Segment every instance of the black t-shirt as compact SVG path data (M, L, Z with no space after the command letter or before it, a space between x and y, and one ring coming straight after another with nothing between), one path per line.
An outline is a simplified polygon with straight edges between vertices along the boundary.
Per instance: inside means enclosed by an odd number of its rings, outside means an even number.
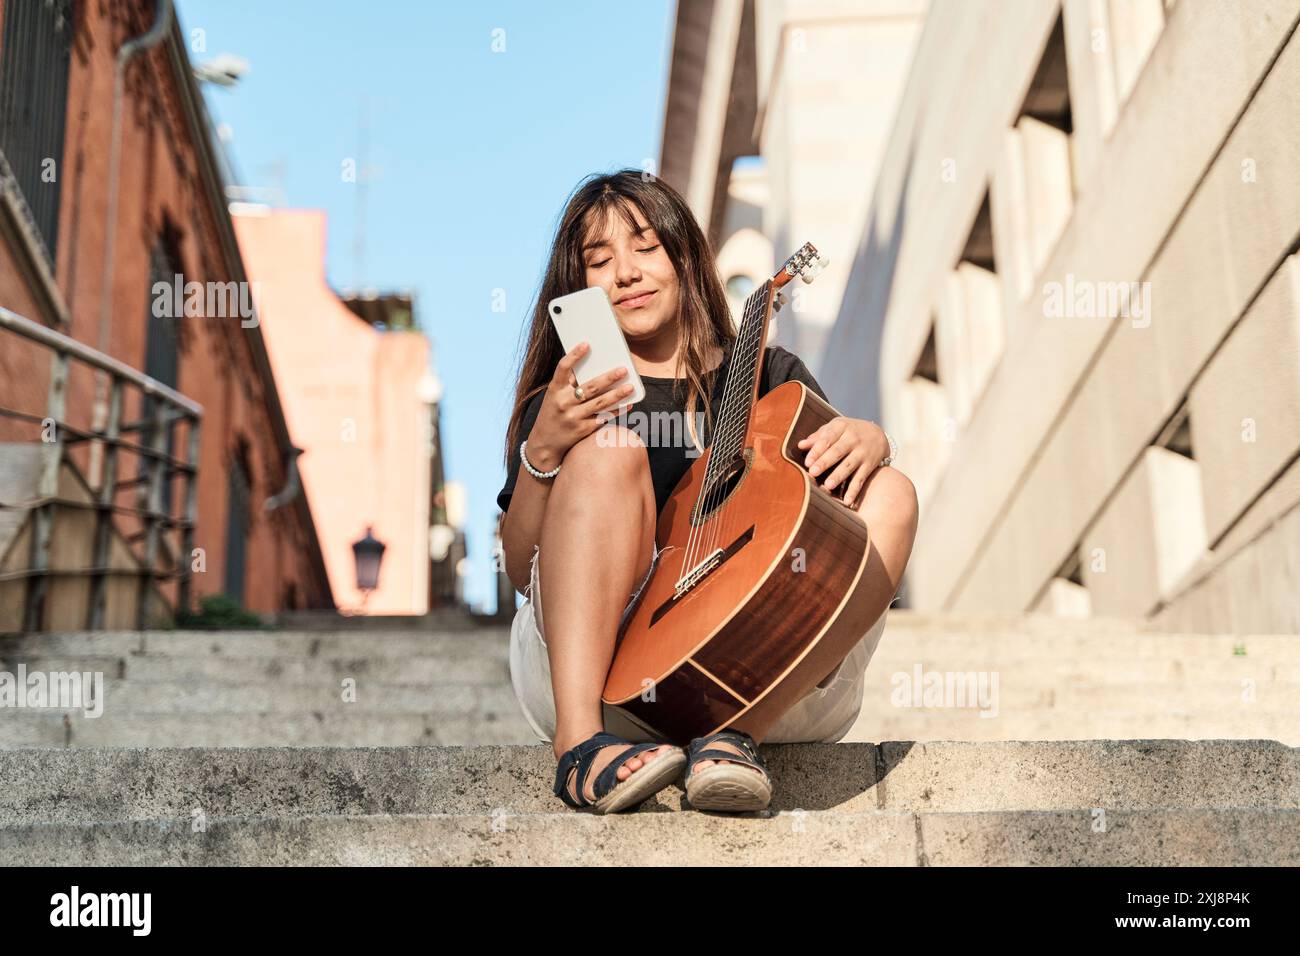
M678 398L674 401L674 379L642 376L646 391L645 397L615 420L634 431L645 442L656 500L657 512L661 512L673 490L689 468L701 456L691 439L684 412L689 390L684 380ZM769 346L766 350L763 374L759 389L760 398L773 388L791 380L799 380L825 401L827 397L800 357L779 346ZM506 483L496 497L500 511L507 511L521 465L519 449L512 449ZM714 423L718 419L732 347L728 346L715 381L711 403ZM545 392L540 392L530 400L524 414L520 434L526 438L535 424ZM702 406L696 405L695 428L696 435L703 435L706 448L711 442Z

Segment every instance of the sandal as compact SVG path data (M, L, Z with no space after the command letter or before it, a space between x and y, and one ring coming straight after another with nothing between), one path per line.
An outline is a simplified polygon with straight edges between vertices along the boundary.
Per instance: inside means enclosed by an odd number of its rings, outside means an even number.
M686 758L680 747L672 746L670 750L647 762L624 781L617 780L617 770L631 757L667 745L650 742L634 744L612 733L599 732L564 753L559 761L553 790L569 807L601 814L616 812L637 806L675 780L679 775ZM627 748L607 764L594 783L595 802L586 799L585 783L597 753L605 747L620 743L630 744ZM576 800L568 792L569 777L576 770L577 776L575 788Z
M753 738L745 732L731 729L691 740L685 780L685 788L688 801L695 809L735 812L763 810L769 805L772 791L771 781ZM732 764L717 764L694 773L696 762L707 759L732 761ZM741 754L719 749L703 749L717 741L737 746Z

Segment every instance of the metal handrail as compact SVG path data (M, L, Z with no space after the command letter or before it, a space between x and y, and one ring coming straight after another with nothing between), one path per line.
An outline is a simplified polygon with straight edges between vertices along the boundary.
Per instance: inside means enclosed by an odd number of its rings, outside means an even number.
M44 447L36 498L27 502L34 519L29 567L0 579L28 581L24 630L39 630L46 617L49 579L73 574L91 576L92 583L86 623L92 630L104 626L108 578L130 573L139 579L136 611L138 628L147 627L153 584L161 579L177 579L179 608L188 611L191 591L190 555L194 537L197 501L196 492L202 406L168 386L118 360L46 326L0 307L0 327L54 352L45 419L54 423L61 437L65 430L79 441L94 441L104 448L102 473L90 501L73 504L57 496L58 476L65 461L68 442L61 438ZM64 423L70 360L76 360L108 374L111 384L106 425L89 433ZM93 564L87 568L55 569L49 566L54 507L72 506L96 512ZM114 514L130 514L142 520L144 551L138 569L113 569L109 564ZM116 504L118 450L138 454L147 469L129 482L143 488L147 501L143 509ZM141 432L141 443L122 440L123 389L129 384L155 400L146 420L130 427ZM184 481L183 516L174 519L163 502L163 490L178 473ZM165 436L182 421L188 424L187 454L183 457L171 456ZM33 421L35 416L0 407L0 416ZM169 531L179 534L175 547L161 537ZM175 566L162 571L158 561Z
M0 306L0 325L30 339L103 370L140 388L147 394L157 396L189 413L190 417L197 418L203 415L203 406L166 385L120 361L46 326L28 319Z

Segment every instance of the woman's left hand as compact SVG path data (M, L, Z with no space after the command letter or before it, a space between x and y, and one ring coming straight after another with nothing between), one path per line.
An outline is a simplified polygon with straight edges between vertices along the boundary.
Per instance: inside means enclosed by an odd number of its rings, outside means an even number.
M848 507L855 508L858 495L869 476L889 454L889 444L882 428L874 422L840 416L826 423L814 432L798 442L798 447L810 449L804 463L813 479L829 471L820 487L830 493L848 478L849 483L841 500Z

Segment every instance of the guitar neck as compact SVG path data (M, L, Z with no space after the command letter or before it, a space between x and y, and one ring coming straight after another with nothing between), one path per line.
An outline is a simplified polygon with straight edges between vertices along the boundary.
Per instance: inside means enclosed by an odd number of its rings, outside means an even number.
M708 490L711 478L716 478L742 453L753 407L758 398L759 377L765 352L768 324L776 296L787 283L797 276L809 283L825 266L827 261L811 243L806 243L786 261L780 269L748 297L745 303L725 383L721 408L715 427L706 480L702 488Z
M715 428L715 435L709 468L715 472L742 451L752 408L757 399L762 358L764 353L774 291L773 280L768 280L746 300L725 383L720 413Z

